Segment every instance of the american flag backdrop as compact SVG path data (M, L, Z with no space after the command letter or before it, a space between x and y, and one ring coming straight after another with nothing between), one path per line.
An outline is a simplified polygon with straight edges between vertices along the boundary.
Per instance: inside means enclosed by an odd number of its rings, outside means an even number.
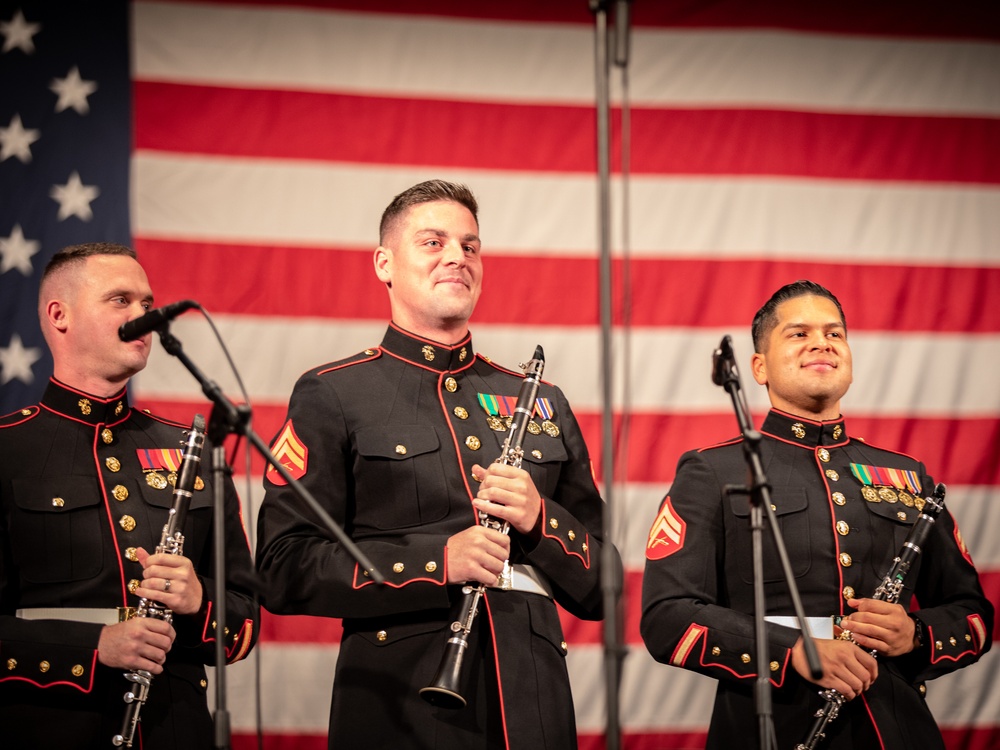
M46 3L1 1L0 25L0 412L35 401L51 370L34 312L38 278L48 256L67 243L95 240L132 241L149 275L158 305L190 297L210 311L251 394L255 430L268 441L280 425L293 383L301 371L379 343L389 313L386 297L372 270L378 218L393 194L435 176L468 183L480 198L486 284L472 327L478 350L511 367L544 345L547 378L563 386L585 430L596 468L602 466L594 20L587 0L425 0L352 0ZM613 498L614 537L626 563L621 717L628 750L694 748L703 742L714 691L713 681L652 662L638 636L639 594L646 534L683 450L736 435L729 397L710 382L711 351L730 332L758 422L767 400L749 377L749 319L776 287L801 277L831 287L846 308L856 381L844 404L854 435L919 456L941 482L992 601L1000 603L1000 17L996 4L929 1L806 3L789 0L634 0L629 66L612 70L615 411L619 450ZM324 748L339 622L264 616L260 644L250 659L228 670L235 747L254 748L258 707L267 749ZM930 684L928 698L953 750L1000 748L1000 650L993 649L978 665ZM582 749L604 747L605 705L600 625L564 618ZM193 378L156 343L149 367L133 383L138 404L183 422L208 408ZM235 398L237 386L206 322L190 313L171 325L190 357ZM252 538L263 463L253 458L243 499Z

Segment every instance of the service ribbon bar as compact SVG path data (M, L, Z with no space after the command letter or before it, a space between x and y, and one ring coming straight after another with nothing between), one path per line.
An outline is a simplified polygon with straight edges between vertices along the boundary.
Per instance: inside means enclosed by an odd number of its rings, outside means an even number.
M899 489L905 489L918 496L921 491L921 484L917 472L905 470L852 463L850 466L852 474L865 485L872 486L893 486Z
M552 419L553 413L551 403L549 398L536 398L536 411L543 419L548 420Z
M495 416L499 414L500 406L497 396L491 394L477 393L477 399L489 416Z
M154 471L159 470L178 471L180 467L182 459L182 449L137 449L136 453L142 467L143 471Z

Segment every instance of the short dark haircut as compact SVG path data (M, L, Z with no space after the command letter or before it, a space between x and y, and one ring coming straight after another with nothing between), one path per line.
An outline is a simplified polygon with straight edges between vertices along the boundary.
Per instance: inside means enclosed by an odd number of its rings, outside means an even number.
M398 218L410 208L416 205L437 201L449 201L458 203L469 210L478 224L478 204L472 192L467 186L440 180L429 180L411 187L396 196L382 214L379 231L379 242L384 245L385 238L394 230Z
M845 334L847 330L846 319L841 305L835 295L820 284L807 280L800 280L787 284L776 291L770 298L757 312L754 317L751 328L755 353L762 353L768 337L778 322L776 313L778 306L787 301L798 297L811 295L823 297L833 302L838 310Z
M99 255L113 255L126 256L137 260L137 254L133 249L117 243L97 242L68 246L58 251L48 262L42 275L43 280L59 269L92 256Z

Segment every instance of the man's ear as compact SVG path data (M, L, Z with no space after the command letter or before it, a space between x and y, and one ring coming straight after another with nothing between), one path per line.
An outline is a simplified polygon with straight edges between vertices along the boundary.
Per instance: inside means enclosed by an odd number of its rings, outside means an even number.
M377 277L382 283L391 284L391 277L390 268L392 256L392 251L380 245L374 252L373 261Z
M754 380L760 385L767 385L767 381L766 360L763 354L756 352L752 355L751 362L751 370Z
M66 304L59 300L50 300L46 305L45 311L46 323L51 327L60 332L65 332L68 326L68 310Z

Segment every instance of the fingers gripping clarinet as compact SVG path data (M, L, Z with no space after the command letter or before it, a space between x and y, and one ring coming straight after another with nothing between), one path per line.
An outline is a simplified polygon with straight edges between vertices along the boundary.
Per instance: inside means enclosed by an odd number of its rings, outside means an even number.
M501 456L488 469L478 465L473 466L473 476L482 482L477 497L472 500L481 523L449 538L447 548L450 583L464 583L457 618L451 625L451 631L440 666L431 685L420 689L419 694L431 705L455 709L464 707L467 703L460 691L465 653L481 600L488 586L510 589L511 574L509 530L513 528L524 533L532 531L540 514L541 501L529 475L520 468L523 455L523 440L534 406L544 366L544 352L537 346L532 360L522 366L525 373Z
M888 572L870 600L849 600L848 605L857 608L857 612L841 620L842 631L837 641L816 641L826 648L820 651L824 669L835 668L833 677L826 675L820 685L827 688L819 693L826 703L814 714L813 725L805 741L795 746L795 750L815 750L826 736L828 724L836 719L843 704L868 688L877 675L875 657L880 652L887 656L905 653L914 648L914 626L903 621L909 619L902 607L897 604L907 575L921 553L931 529L944 508L946 486L939 483L934 488L933 496L928 497ZM793 650L793 666L803 675L801 646L798 642ZM856 658L862 667L842 669L842 665L851 663ZM840 657L833 660L824 659L824 653Z
M99 638L102 644L108 635L108 644L117 654L116 666L128 668L124 676L129 686L123 698L126 705L122 731L111 739L114 746L132 747L142 708L148 697L153 675L162 673L164 661L175 637L172 621L174 612L190 615L200 608L202 589L190 561L183 556L183 527L191 499L205 438L205 420L201 414L195 416L184 450L170 509L155 554L151 555L143 549L137 549L137 557L143 568L143 582L135 591L141 598L134 617L126 622L106 627Z

